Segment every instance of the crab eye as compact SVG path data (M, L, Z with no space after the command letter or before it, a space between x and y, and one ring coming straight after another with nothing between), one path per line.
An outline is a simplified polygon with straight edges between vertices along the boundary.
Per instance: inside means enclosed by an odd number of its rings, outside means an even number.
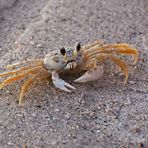
M75 55L76 57L81 48L80 42L79 42L77 43L76 44L75 49L73 53L74 57Z
M66 53L66 51L64 47L60 49L60 53L64 56Z
M76 44L76 50L77 52L80 51L81 47L80 42L79 42L77 43Z

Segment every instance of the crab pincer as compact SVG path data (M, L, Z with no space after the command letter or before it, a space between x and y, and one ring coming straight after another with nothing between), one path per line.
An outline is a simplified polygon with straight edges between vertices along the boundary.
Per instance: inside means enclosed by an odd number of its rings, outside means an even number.
M52 79L53 83L55 86L56 87L62 90L70 93L72 91L67 88L76 89L76 88L71 85L63 80L59 78L58 72L57 74L56 71L53 71L52 74Z

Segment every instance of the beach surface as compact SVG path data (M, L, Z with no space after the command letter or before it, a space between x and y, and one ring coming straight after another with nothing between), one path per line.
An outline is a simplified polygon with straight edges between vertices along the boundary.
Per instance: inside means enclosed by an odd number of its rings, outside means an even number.
M28 58L43 58L49 51L58 50L62 47L75 46L76 42L80 41L82 45L92 43L97 40L103 41L108 44L121 43L128 43L134 48L138 49L139 53L139 59L137 65L132 65L133 62L130 56L124 58L129 65L130 73L127 85L123 85L124 80L124 76L115 64L109 61L105 65L105 72L102 78L94 82L83 84L77 84L72 81L77 77L70 75L66 75L65 80L77 88L71 93L67 93L56 89L52 83L39 82L38 84L28 91L23 101L23 107L18 106L18 99L21 86L23 82L22 80L0 90L0 148L13 148L27 146L27 148L105 148L148 148L148 34L147 30L148 26L147 16L148 4L146 0L61 0L0 0L0 72L5 72L5 66L13 63L22 61Z

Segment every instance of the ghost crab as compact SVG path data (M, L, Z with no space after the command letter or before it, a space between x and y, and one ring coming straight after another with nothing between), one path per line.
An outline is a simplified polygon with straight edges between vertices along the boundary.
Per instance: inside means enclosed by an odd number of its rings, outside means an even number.
M63 72L68 71L75 70L77 73L80 69L86 72L79 78L74 81L78 83L92 81L99 79L103 74L103 62L108 59L115 63L122 71L125 75L125 79L124 83L125 85L128 79L128 67L123 60L122 60L118 57L117 56L121 54L128 55L132 55L134 58L134 63L136 63L138 58L138 51L127 44L105 44L98 41L94 43L84 46L81 47L80 43L76 44L75 48L69 48L65 49L64 47L57 51L53 51L47 54L44 59L39 59L27 60L20 63L16 63L12 65L7 66L8 69L12 69L8 72L0 74L0 77L11 76L11 77L3 81L0 85L0 89L1 89L5 86L14 82L18 80L20 80L27 76L29 76L29 77L22 86L19 99L19 106L20 106L22 102L22 98L23 98L27 91L34 82L38 80L51 79L54 85L58 88L67 92L71 92L70 88L71 90L76 89L73 86L61 79L60 80L59 74Z

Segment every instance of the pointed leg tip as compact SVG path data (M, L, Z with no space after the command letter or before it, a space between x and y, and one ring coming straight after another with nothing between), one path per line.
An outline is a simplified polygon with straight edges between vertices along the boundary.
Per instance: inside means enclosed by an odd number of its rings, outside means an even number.
M127 77L123 84L125 87L126 83L127 85L128 79Z
M23 105L19 103L19 107L22 107Z
M21 93L18 101L19 106L23 106L22 102L23 96Z
M0 85L0 90L3 89L4 86L2 85Z
M124 86L128 83L126 82L124 82L123 85Z
M20 107L24 106L22 102L22 101L19 100L18 103L19 108Z

